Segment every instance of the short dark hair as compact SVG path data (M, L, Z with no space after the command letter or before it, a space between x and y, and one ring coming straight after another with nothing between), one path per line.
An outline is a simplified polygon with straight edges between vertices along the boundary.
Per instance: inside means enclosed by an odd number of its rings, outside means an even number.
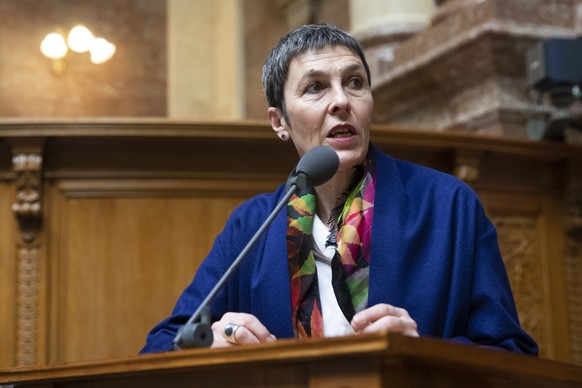
M268 106L279 108L287 120L284 97L284 85L287 80L290 63L295 58L310 50L322 49L328 46L343 46L359 56L365 68L369 84L371 85L371 77L369 67L365 57L363 46L350 34L335 26L324 23L305 25L291 31L282 37L266 58L263 66L262 81Z

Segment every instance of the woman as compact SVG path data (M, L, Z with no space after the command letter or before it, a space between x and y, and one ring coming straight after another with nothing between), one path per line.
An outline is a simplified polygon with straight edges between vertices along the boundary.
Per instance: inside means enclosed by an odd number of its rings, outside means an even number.
M293 142L300 156L315 146L326 145L337 151L340 162L337 173L328 183L293 195L285 211L279 215L213 304L213 347L275 341L279 338L298 338L381 332L393 332L413 336L424 335L536 354L538 346L520 327L505 269L499 253L495 229L484 213L478 198L467 186L452 176L406 162L396 160L370 145L369 140L373 106L369 70L362 48L352 36L331 25L307 25L292 31L283 37L267 58L263 70L263 81L271 126L281 140ZM172 316L153 329L142 352L171 350L177 329L186 321L285 193L282 185L275 193L260 195L244 203L233 213L192 282L179 299Z

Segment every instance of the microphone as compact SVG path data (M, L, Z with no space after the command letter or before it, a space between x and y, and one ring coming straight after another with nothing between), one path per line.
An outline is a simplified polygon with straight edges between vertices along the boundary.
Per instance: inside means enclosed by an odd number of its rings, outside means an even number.
M283 207L287 205L290 197L296 192L305 188L318 186L326 182L334 176L339 166L339 157L334 150L326 146L318 146L311 149L302 156L297 165L290 175L286 184L287 192L240 253L190 318L178 331L173 341L175 350L188 349L198 347L211 347L213 340L213 334L211 328L211 302L226 283L252 248L269 226Z
M339 159L336 152L332 148L325 146L318 146L308 151L300 160L288 179L286 188L289 190L292 185L296 184L299 191L309 186L316 187L326 182L334 176L339 165Z

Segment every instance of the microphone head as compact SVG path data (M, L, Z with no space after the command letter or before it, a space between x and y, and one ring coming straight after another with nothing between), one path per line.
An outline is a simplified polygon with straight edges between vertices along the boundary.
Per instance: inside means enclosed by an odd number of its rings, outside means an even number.
M318 146L311 149L301 157L292 175L295 176L304 175L307 177L305 186L318 186L330 180L335 174L339 166L339 158L336 152L331 148L327 146ZM295 182L300 186L299 182ZM298 187L301 189L304 187Z

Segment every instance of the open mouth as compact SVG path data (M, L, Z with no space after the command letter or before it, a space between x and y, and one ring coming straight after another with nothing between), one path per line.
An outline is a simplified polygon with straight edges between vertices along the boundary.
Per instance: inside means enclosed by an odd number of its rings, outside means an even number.
M350 128L346 127L340 127L333 130L332 131L328 136L328 138L346 138L350 137L354 135L354 133Z

